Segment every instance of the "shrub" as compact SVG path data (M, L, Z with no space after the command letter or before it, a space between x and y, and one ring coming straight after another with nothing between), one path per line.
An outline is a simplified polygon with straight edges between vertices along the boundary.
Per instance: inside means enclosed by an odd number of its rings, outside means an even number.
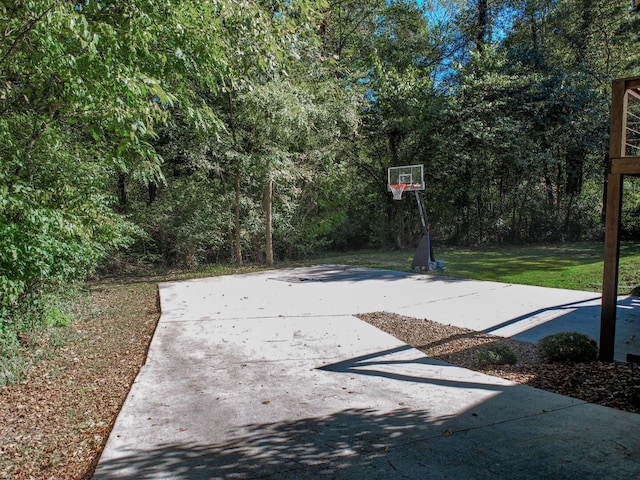
M583 362L592 361L597 358L598 349L595 341L586 335L576 332L562 332L550 335L543 338L538 342L538 346L543 357L549 361L554 362L560 362L564 361L573 362Z
M479 350L476 355L481 366L492 365L514 365L517 361L517 356L513 349L509 345L502 343L495 343Z

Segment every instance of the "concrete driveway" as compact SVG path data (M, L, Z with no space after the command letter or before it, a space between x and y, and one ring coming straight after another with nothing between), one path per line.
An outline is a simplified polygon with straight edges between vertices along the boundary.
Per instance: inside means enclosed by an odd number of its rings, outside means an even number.
M162 314L145 364L136 380L118 418L96 470L95 479L131 478L176 479L323 478L352 479L537 479L640 478L640 415L622 412L513 383L436 361L353 316L360 312L387 311L533 341L553 331L580 330L598 339L600 297L593 293L443 278L399 272L334 266L319 266L160 284ZM640 351L635 335L640 331L640 319L635 298L620 298L616 357Z

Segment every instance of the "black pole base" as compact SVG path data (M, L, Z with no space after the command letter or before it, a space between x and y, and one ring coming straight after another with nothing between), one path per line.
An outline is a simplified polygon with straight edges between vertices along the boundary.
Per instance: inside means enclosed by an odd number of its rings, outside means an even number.
M429 235L425 234L422 238L420 242L411 266L411 270L417 269L421 271L429 271L435 269L435 261L432 260L432 254L430 240Z

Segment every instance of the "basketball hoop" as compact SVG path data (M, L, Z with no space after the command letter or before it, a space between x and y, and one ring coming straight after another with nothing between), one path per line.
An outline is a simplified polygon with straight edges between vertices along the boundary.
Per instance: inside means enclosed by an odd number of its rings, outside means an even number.
M424 173L424 169L423 165L409 165L407 166L397 166L389 167L387 171L387 187L388 191L393 192L393 200L401 200L403 192L421 191L425 190Z
M394 201L395 200L402 200L402 195L407 185L405 184L389 184L389 187L392 193Z

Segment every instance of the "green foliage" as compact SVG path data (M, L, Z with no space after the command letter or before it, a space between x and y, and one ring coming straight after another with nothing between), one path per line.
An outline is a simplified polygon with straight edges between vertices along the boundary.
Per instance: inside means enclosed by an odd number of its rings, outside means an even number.
M225 227L230 223L230 211L225 212L225 207L230 199L216 188L220 184L205 177L192 176L183 178L169 179L158 200L149 206L144 203L137 203L130 213L147 233L149 238L143 238L134 246L134 250L139 257L145 251L159 254L164 264L170 266L180 265L192 268L203 264L229 260L229 246Z
M13 330L40 323L65 323L64 315L54 307L44 308L48 302L44 295L58 287L83 280L110 251L128 245L138 229L113 212L108 185L113 166L120 168L126 160L128 168L146 178L158 178L157 161L144 137L153 136L153 124L166 118L167 112L160 105L170 105L173 99L153 77L158 61L146 56L145 48L150 46L150 27L157 25L151 16L161 14L152 3L124 8L113 2L48 2L19 1L0 7L0 27L5 33L0 41L0 134L3 139L0 158L0 335L11 339Z
M48 285L58 285L76 281L88 275L109 252L130 243L137 229L117 215L111 210L108 196L105 192L106 170L99 165L87 159L88 155L66 132L51 127L39 135L28 163L6 160L0 170L0 271L0 308L5 312L14 307L27 296L46 289ZM5 127L9 137L17 126L0 122L0 128ZM16 151L4 146L8 159Z
M597 359L598 350L596 342L592 339L585 335L577 332L561 332L556 334L552 334L542 338L538 343L540 351L544 358L552 362L588 362Z
M37 302L57 287L85 279L102 261L137 240L130 253L136 260L194 267L210 262L259 262L269 258L269 247L282 259L359 246L412 246L422 233L414 201L392 202L385 188L387 166L420 163L426 165L426 205L435 238L468 245L582 240L600 237L604 162L607 143L610 78L633 74L640 62L636 15L626 15L624 2L494 2L483 20L474 4L367 0L329 3L323 0L258 2L222 0L188 3L172 0L49 2L21 0L0 4L0 179L0 331L10 336L19 323L17 306ZM638 236L638 203L633 192L623 213L626 236ZM561 258L562 274L546 264L558 284L579 285L579 272ZM511 26L495 36L502 14ZM485 260L486 275L502 267ZM632 284L637 272L621 270ZM521 270L516 267L509 278L521 280ZM63 320L52 308L53 323Z
M476 354L478 361L481 366L494 365L512 365L517 363L517 356L513 348L506 344L497 342L482 348L477 351Z

